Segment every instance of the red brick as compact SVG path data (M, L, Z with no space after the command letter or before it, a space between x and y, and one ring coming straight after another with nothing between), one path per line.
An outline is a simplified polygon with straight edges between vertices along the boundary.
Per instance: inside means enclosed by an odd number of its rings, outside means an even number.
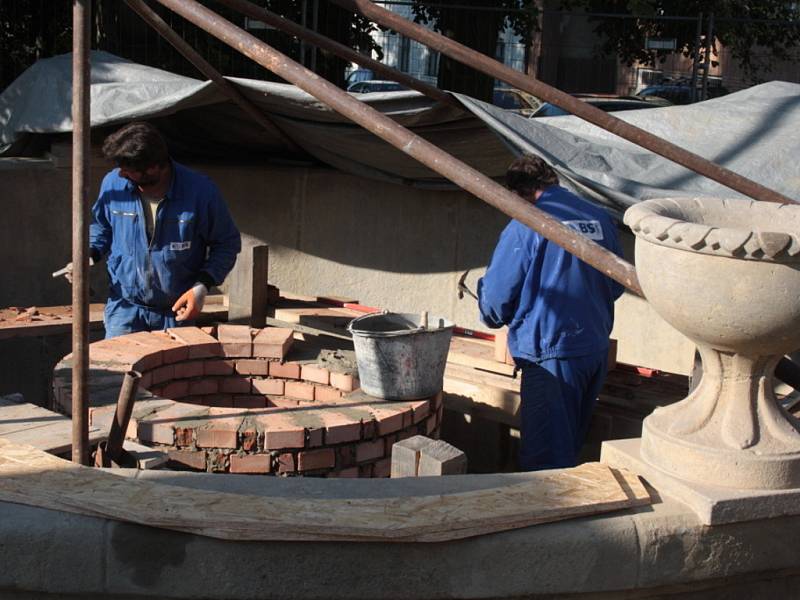
M193 396L198 396L214 394L218 393L219 389L218 379L212 378L207 378L205 379L193 380L189 381L188 395Z
M90 362L96 366L104 366L107 370L124 371L132 369L142 372L152 370L162 365L162 357L160 352L156 351L148 352L148 350L133 342L124 342L124 335L113 339L99 341L89 345Z
M259 357L283 359L286 355L292 344L293 340L293 333L292 329L268 327L258 332L253 341L253 356Z
M301 379L314 383L318 383L324 385L328 385L330 380L330 372L324 368L316 365L308 364L301 365Z
M175 427L175 445L178 447L191 447L194 443L194 437L195 427Z
M174 378L174 365L165 365L149 371L151 376L152 384L156 385L172 381Z
M226 472L228 467L228 454L216 449L208 452L208 471L216 473Z
M189 384L188 380L174 380L163 387L161 393L158 395L171 399L179 399L188 395Z
M391 458L385 458L374 463L372 477L378 478L382 478L389 477L391 472Z
M231 357L242 357L247 358L252 356L253 349L251 331L249 326L239 325L219 324L217 331L217 339L221 343L224 356Z
M237 474L258 474L269 473L271 469L271 456L268 454L246 454L241 456L234 454L230 454L230 472Z
M377 459L384 457L384 440L381 438L370 442L362 442L356 446L356 461L360 463Z
M352 441L356 441L361 440L362 428L360 419L351 418L343 414L328 410L323 410L320 414L325 424L325 444L337 444Z
M437 421L435 413L429 417L426 421L426 435L431 436L437 428Z
M205 371L205 361L199 360L195 360L174 364L174 379L187 379L204 376Z
M440 391L435 395L431 398L432 404L432 408L436 410L443 406L443 392Z
M314 401L314 396L315 386L304 382L296 381L287 381L285 384L284 394L289 397L307 401Z
M377 425L375 420L362 420L362 431L363 439L367 440L371 439L375 437L377 432Z
M408 407L389 407L387 404L379 407L375 406L369 408L374 415L377 423L377 432L380 437L402 429L404 422L404 415L406 412L410 416L411 412Z
M251 390L251 384L250 379L235 376L233 377L225 377L219 379L219 391L223 393L238 394L249 394Z
M330 385L345 392L350 392L358 388L358 381L353 375L344 373L330 372Z
M223 448L236 449L238 445L238 431L242 424L244 416L240 411L234 408L211 408L208 415L208 419L205 425L196 430L197 446L208 448Z
M186 426L181 424L181 420L204 415L208 412L208 408L179 403L173 403L139 420L137 424L137 438L144 441L169 445L174 445L174 428Z
M428 400L426 400L415 402L410 403L413 413L413 423L415 424L419 423L427 417L430 413L430 403Z
M269 374L269 361L256 359L241 359L236 361L236 372L241 374L250 375L261 375L265 376Z
M259 433L255 427L246 427L241 430L241 441L242 449L247 452L255 451L258 447Z
M188 346L171 338L166 332L137 332L126 336L127 339L136 343L151 352L160 352L162 364L172 364L188 359Z
M200 330L208 335L214 337L216 340L216 334L217 330L216 326L212 325L208 326L203 326L199 328Z
M306 434L306 447L318 447L323 445L323 440L324 428L314 428L312 429L307 429Z
M305 444L305 429L294 423L284 415L279 413L264 413L253 416L259 428L264 431L264 445L267 450L274 450L288 448L303 448Z
M345 446L339 446L335 448L336 454L336 468L341 469L356 466L356 444L350 444Z
M358 467L359 473L359 478L371 478L373 471L373 464L365 464Z
M161 409L173 406L175 403L171 400L160 398L145 400L137 400L133 408L126 435L129 438L135 439L139 438L138 433L139 422L146 419L150 415Z
M295 458L293 454L289 453L284 453L279 456L278 461L278 473L288 473L295 472Z
M305 451L298 452L297 465L297 471L310 471L320 469L332 468L335 464L335 454L333 449L329 448Z
M270 376L285 379L300 379L300 365L296 363L282 363L274 361L270 361Z
M267 405L267 400L264 396L258 395L233 395L233 403L234 407L242 409L261 408L265 408Z
M317 385L315 390L314 399L318 402L337 402L341 400L341 391L329 386Z
M179 327L166 330L172 338L189 346L189 359L222 356L222 348L218 341L210 335L196 327Z
M281 379L252 379L252 383L253 391L265 395L283 395L285 382Z
M208 359L203 362L205 375L230 375L234 373L235 369L235 361L224 359Z
M182 466L191 468L197 470L205 471L207 467L206 462L206 451L173 450L168 450L168 456L171 462L176 463Z
M143 389L149 390L153 384L151 371L143 373L139 383L139 387Z

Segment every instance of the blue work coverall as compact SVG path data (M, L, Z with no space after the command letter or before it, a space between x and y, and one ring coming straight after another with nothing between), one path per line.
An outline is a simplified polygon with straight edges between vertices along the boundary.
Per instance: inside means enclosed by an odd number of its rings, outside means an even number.
M135 185L119 175L119 169L113 170L104 177L98 199L92 208L92 222L90 228L90 252L95 261L106 258L110 287L104 317L107 338L138 331L160 330L188 323L177 323L171 308L178 298L200 281L208 286L220 284L231 270L241 247L241 237L215 184L209 178L172 161L172 180L168 192L157 208L152 239L148 240L141 198Z
M614 317L614 300L622 294L623 287L520 222L512 220L502 233L485 275L477 284L481 320L492 329L508 325L509 351L522 372L521 440L520 465L523 470L557 468L574 466L588 429L593 408L606 374L609 339ZM606 212L555 184L544 189L535 206L620 256L621 252L614 225Z

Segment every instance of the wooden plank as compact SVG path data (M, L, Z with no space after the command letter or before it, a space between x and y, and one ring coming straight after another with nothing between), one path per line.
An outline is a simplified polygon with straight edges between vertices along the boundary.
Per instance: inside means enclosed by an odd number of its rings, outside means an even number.
M429 496L377 498L353 498L342 500L301 497L253 496L182 488L154 482L125 478L58 459L29 446L19 446L0 439L0 500L170 529L229 540L306 540L329 541L430 542L458 539L563 519L587 516L648 504L652 501L642 483L633 475L615 471L600 463L587 463L573 469L528 473L522 482L495 488Z
M70 418L60 414L29 403L12 403L0 397L0 436L15 444L28 444L43 451L55 454L60 454L69 450L72 442L72 427ZM89 431L90 443L96 443L106 438L106 433L92 426Z
M0 309L0 339L8 339L18 337L41 336L62 334L71 332L72 323L71 306L49 306L47 307L35 307L37 314L25 319L19 320L21 316L17 309L9 308ZM103 315L104 305L99 303L91 303L89 317L89 326L91 330L98 330L103 328Z
M494 357L494 346L492 342L459 336L453 336L448 355L448 362L459 365L482 369L488 371L508 376L513 376L515 366L496 361Z

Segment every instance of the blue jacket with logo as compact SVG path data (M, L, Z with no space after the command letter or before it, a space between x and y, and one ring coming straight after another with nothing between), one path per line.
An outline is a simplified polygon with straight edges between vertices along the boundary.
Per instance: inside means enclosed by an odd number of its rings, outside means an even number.
M240 235L216 186L209 178L173 161L173 175L169 190L157 209L152 240L148 242L141 198L135 185L119 175L119 168L109 172L103 180L98 199L92 209L93 220L90 229L90 249L96 258L107 257L107 267L110 278L110 298L122 298L136 305L168 311L179 297L199 281L220 284L232 268L241 247Z
M518 221L512 220L502 233L485 275L478 283L479 306L482 321L491 328L509 325L509 352L514 358L535 362L555 358L567 358L587 355L607 348L614 317L614 300L622 294L624 287ZM535 206L618 255L622 255L614 225L606 212L557 185L553 185L543 191Z

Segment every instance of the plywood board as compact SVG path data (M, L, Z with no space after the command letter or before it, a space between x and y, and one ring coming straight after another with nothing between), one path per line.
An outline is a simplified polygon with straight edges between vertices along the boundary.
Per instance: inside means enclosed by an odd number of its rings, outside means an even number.
M70 450L72 443L72 426L71 419L60 414L29 403L12 403L0 397L0 436L15 444L27 444L45 452L56 454L61 454ZM89 430L89 437L90 443L96 443L106 438L106 432L92 426Z
M496 488L430 496L338 499L269 497L196 490L122 477L55 458L30 446L14 445L0 438L0 500L233 540L286 540L416 542L446 541L649 504L649 494L636 476L595 463L587 463L574 469L531 473L526 481Z

